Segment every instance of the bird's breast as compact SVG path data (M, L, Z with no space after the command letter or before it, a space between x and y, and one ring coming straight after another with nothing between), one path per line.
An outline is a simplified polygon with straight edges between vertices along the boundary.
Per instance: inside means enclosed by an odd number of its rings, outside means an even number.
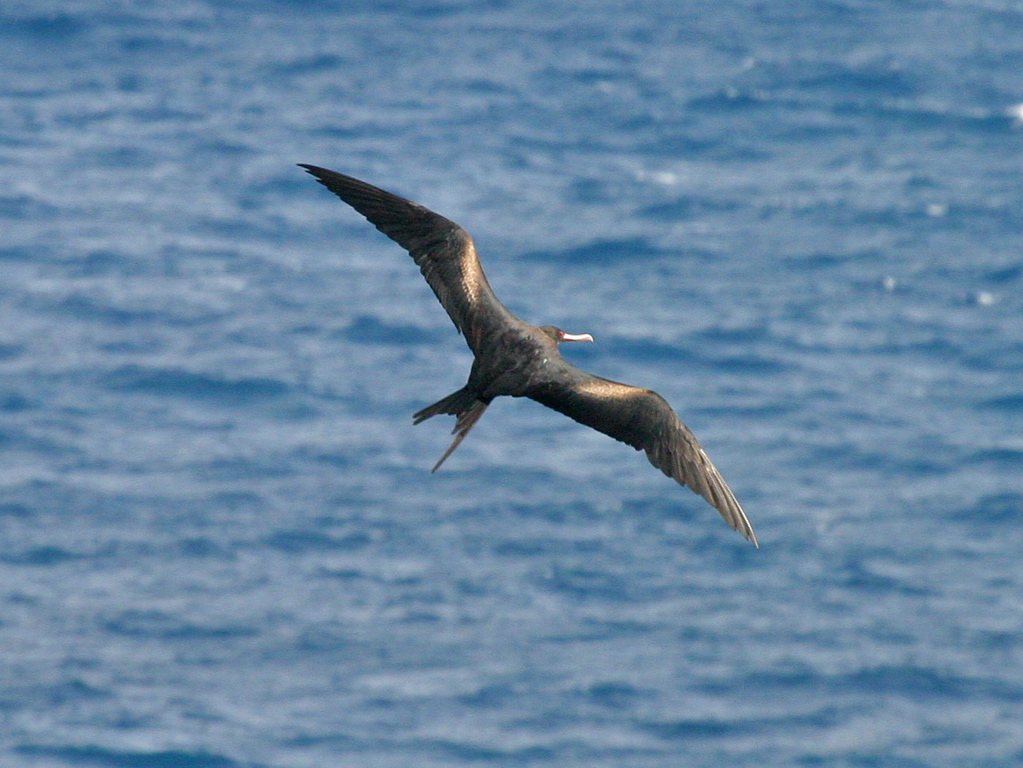
M482 348L482 354L478 354L474 367L473 376L480 391L489 397L504 395L521 396L547 380L554 360L559 357L557 350L528 334L520 333L516 329L497 338Z

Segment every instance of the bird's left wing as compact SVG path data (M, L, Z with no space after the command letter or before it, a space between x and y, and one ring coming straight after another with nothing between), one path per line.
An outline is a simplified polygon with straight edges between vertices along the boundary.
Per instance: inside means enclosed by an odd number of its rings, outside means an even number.
M699 494L718 510L727 523L758 547L756 536L750 523L735 496L694 435L682 422L668 403L656 392L592 376L563 361L566 375L554 377L553 383L547 383L528 393L529 397L581 423L645 452L650 462L665 474Z
M349 176L312 165L300 164L307 172L361 214L381 231L409 252L458 330L464 335L471 349L475 352L484 339L517 320L493 293L480 264L472 238L467 231L454 222L416 203Z

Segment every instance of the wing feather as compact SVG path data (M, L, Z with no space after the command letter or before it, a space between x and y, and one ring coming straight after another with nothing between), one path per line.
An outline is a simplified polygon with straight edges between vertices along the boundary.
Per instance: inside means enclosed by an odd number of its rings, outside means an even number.
M564 366L571 370L529 393L529 397L581 423L645 452L650 462L668 476L697 493L717 509L728 524L758 547L757 538L749 521L737 499L695 436L660 395L652 391L596 377L579 370L565 361Z
M468 232L454 222L416 203L349 176L312 165L299 164L322 184L361 214L382 232L408 251L456 327L465 337L471 349L475 352L483 339L515 318L497 298L490 286L480 264L473 241Z

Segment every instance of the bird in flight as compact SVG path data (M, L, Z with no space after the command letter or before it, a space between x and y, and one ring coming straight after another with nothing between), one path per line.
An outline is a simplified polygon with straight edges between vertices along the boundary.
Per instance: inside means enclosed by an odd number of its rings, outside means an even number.
M534 327L515 316L495 295L482 270L471 235L458 224L416 203L349 176L312 165L299 165L381 231L408 251L475 357L466 385L413 415L415 425L437 414L455 415L454 440L432 470L436 471L464 439L495 398L503 395L529 398L646 453L649 461L666 475L689 488L715 507L730 526L758 547L757 537L739 502L692 432L685 426L668 403L655 392L594 376L572 365L562 357L557 346L564 341L594 341L589 334L570 334L552 326Z

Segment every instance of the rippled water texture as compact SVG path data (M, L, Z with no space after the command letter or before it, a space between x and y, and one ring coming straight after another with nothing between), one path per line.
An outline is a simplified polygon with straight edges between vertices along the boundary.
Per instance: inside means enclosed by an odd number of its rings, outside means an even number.
M0 644L0 764L24 766L369 767L986 766L1023 765L1023 384L1023 151L1023 10L999 0L704 2L173 2L13 0L0 9ZM471 230L496 293L523 319L593 334L598 343L565 354L588 371L661 391L694 430L745 506L763 545L755 551L695 495L665 479L634 451L528 401L498 401L439 473L428 472L449 442L450 418L412 426L411 414L462 385L472 359L408 256L294 166L300 161L336 168L419 201Z

